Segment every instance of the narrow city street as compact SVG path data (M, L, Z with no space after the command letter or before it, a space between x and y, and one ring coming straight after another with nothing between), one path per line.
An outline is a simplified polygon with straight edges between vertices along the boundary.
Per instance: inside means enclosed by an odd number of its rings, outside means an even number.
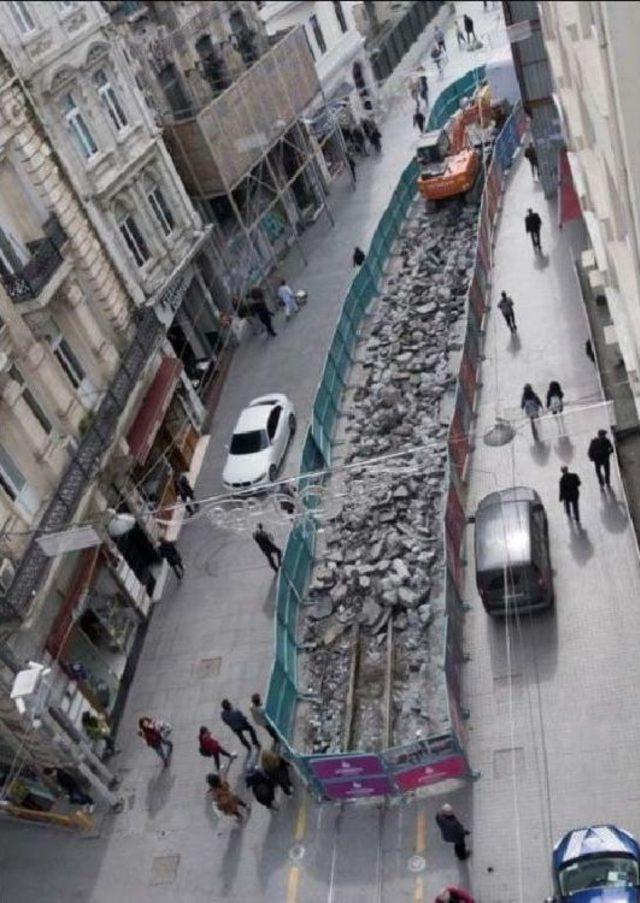
M493 304L503 288L514 297L519 332L512 338L494 306L488 319L475 447L468 474L470 512L485 494L508 485L529 485L541 493L549 518L556 599L553 611L509 625L487 618L474 587L473 528L468 529L466 649L470 659L463 672L465 702L470 712L468 754L479 780L445 787L436 785L426 801L391 807L314 805L300 789L273 814L256 805L245 828L214 816L204 781L209 762L198 755L197 730L205 723L229 750L238 746L218 716L223 697L247 711L251 694L265 689L271 661L274 579L250 535L214 528L204 518L186 525L178 541L187 573L180 586L171 577L151 623L118 735L124 812L100 817L94 838L81 838L24 825L0 824L2 885L8 900L154 901L273 900L338 903L430 901L447 882L473 888L476 899L488 903L543 900L551 891L549 867L552 844L569 827L610 820L638 832L640 820L632 808L640 790L632 759L639 728L632 690L637 678L632 642L640 627L640 613L634 601L640 589L636 549L617 472L614 478L615 497L600 494L585 448L598 428L610 425L593 366L583 352L587 328L572 260L584 245L576 228L556 229L557 215L520 157L506 191L495 251ZM416 142L411 101L402 90L402 63L381 129L383 153L358 162L356 191L344 175L329 197L335 227L323 215L302 237L307 267L294 247L282 268L290 284L308 290L309 302L290 322L275 319L276 339L248 334L237 351L213 420L211 439L196 489L200 498L222 492L221 473L236 414L254 396L273 391L288 393L297 408L299 428L288 453L284 475L296 475L312 401L336 318L353 273L351 258L355 244L365 249ZM500 11L474 2L456 5L473 16L486 48L472 54L458 51L450 20L446 33L450 57L441 81L428 61L431 98L469 68L480 65L503 29ZM519 408L522 385L530 381L542 398L551 379L559 379L565 391L564 437L551 414L541 421L541 443L533 444ZM471 831L473 857L461 866L441 841L433 817L443 801L452 802ZM138 717L146 714L168 719L174 726L175 753L167 770L136 735ZM562 463L580 473L584 532L571 529L556 494ZM519 421L516 439L499 449L481 441L498 413ZM543 254L535 258L522 222L528 205L541 213ZM229 773L240 788L242 750ZM425 55L434 29L430 25L420 42Z

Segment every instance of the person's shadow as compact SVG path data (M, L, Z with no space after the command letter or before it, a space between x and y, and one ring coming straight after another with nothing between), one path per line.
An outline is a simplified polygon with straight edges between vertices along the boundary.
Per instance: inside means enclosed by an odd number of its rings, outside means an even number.
M521 347L521 341L517 331L511 333L509 344L507 346L507 350L510 354L515 355L520 351Z
M565 435L560 437L555 445L555 449L556 453L561 460L568 462L573 458L574 452L574 446L569 436Z
M147 788L147 811L151 817L155 817L164 807L168 802L172 787L175 782L175 776L171 774L168 768L163 768L159 773L155 775L148 781Z
M227 846L224 853L220 869L222 884L222 896L228 897L235 883L240 862L240 854L244 836L243 825L237 824L229 833Z
M536 438L533 445L530 446L532 458L540 466L544 466L548 461L550 454L550 447L549 443Z
M534 264L535 268L539 270L544 270L549 265L550 259L549 255L545 254L545 253L541 251L535 254Z
M587 532L582 525L577 524L571 519L570 524L571 539L570 544L571 552L577 563L581 566L585 565L592 556L594 551L594 547L590 540Z
M604 493L604 504L601 508L601 516L605 527L609 532L616 533L624 532L628 524L628 515L624 505L618 500L613 489L610 489Z

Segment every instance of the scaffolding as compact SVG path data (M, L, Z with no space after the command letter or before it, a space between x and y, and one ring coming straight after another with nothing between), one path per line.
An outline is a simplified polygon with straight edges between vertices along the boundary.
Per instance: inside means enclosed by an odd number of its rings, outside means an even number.
M278 266L278 259L291 244L296 244L305 263L304 250L298 238L306 226L324 210L333 225L333 219L327 201L328 180L319 160L327 150L332 150L337 170L347 169L346 149L335 113L327 107L303 27L299 26L288 32L220 95L198 106L194 97L189 98L193 114L186 118L167 111L161 115L166 142L189 194L217 225L223 271L231 296L241 297L249 286L261 281ZM208 202L225 197L232 215L232 223L217 220ZM325 124L319 135L313 135L308 122L320 113Z

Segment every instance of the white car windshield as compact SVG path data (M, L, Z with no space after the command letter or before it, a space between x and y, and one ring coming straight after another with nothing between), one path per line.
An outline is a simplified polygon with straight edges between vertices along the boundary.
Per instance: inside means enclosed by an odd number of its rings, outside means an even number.
M571 864L559 871L559 879L562 895L570 895L579 891L592 888L634 887L638 886L639 874L638 863L627 857L605 855L592 857Z
M253 454L269 448L269 443L267 435L264 430L256 430L247 432L237 433L233 435L230 447L230 454L235 455Z

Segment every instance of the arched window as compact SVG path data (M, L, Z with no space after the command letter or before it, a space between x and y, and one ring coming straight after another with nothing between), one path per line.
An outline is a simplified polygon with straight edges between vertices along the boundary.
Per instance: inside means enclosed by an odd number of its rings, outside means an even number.
M164 194L156 181L147 175L144 180L144 187L146 196L153 213L161 228L165 236L170 235L174 228L175 224L175 219L166 201Z
M68 127L81 154L87 159L91 158L97 151L97 146L89 129L71 93L67 93L63 98L62 103L63 110Z
M115 211L115 217L121 234L138 267L142 267L150 258L150 253L147 245L134 217L122 204L117 204Z
M105 72L101 69L94 74L94 82L97 86L101 102L117 132L128 126L128 121L118 97L110 81Z

